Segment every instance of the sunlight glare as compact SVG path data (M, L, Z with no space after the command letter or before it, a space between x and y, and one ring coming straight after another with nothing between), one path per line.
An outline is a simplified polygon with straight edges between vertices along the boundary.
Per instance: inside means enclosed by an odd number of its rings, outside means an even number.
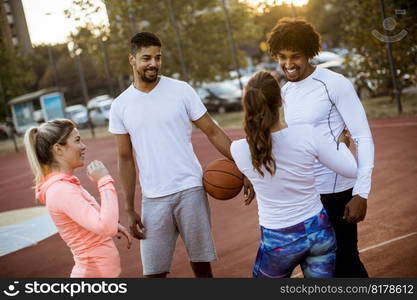
M302 6L308 4L308 1L310 0L242 0L242 2L245 2L254 7L258 6L260 4L275 5L290 4L292 3L295 6Z

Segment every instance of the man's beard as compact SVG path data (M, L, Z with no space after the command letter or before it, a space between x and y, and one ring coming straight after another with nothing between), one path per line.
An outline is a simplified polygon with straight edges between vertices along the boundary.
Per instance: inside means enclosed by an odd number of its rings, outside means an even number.
M143 82L152 83L156 81L157 81L159 73L159 69L155 68L150 68L152 69L148 69L143 72L145 73L140 74L141 79ZM147 77L145 72L149 70L154 70L156 71L156 75L153 77Z

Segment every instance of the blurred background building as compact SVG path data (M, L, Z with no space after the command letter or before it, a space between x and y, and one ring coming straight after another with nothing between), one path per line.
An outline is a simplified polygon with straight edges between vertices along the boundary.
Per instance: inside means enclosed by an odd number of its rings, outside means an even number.
M28 53L33 51L30 37L23 7L21 0L1 0L0 10L1 26L2 37L5 41L5 45L9 47L14 48L20 47L24 52Z

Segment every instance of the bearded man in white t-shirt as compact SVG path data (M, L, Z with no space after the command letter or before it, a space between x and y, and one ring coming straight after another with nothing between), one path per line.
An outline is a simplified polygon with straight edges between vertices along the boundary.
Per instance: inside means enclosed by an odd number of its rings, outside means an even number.
M133 71L134 82L113 101L110 112L109 132L115 134L118 148L118 165L120 177L125 194L126 209L130 231L135 238L140 239L141 257L144 277L165 277L169 272L178 235L180 235L185 245L195 277L213 277L210 262L217 259L211 229L210 210L206 194L202 186L202 169L194 153L191 141L192 123L206 134L211 143L226 157L231 158L230 149L231 142L222 129L217 126L208 114L204 105L192 87L185 82L159 75L162 59L161 42L155 34L148 32L140 32L131 39L131 51L129 55L129 62ZM142 192L142 212L140 217L134 208L134 202L136 179L135 159L137 164ZM246 186L246 195L253 198L253 192Z
M288 126L299 124L310 124L315 126L326 136L335 140L347 129L355 144L358 163L358 174L357 181L341 176L317 162L315 167L316 187L321 196L321 200L329 215L331 223L335 230L337 242L336 267L335 277L368 277L367 271L360 260L357 245L357 223L365 219L367 207L367 199L370 191L372 170L374 165L374 146L372 136L364 109L350 81L342 75L329 70L313 66L308 62L320 51L320 37L311 24L300 18L284 18L279 20L268 36L268 43L270 55L278 61L288 81L282 88L281 95L283 99L285 119Z

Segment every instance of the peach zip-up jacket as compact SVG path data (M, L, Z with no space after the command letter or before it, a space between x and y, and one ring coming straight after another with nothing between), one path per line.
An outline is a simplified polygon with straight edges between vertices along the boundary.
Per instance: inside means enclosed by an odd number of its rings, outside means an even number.
M73 175L62 173L50 173L37 188L36 197L42 204L46 204L47 209L61 236L71 250L75 263L71 273L71 277L119 277L121 270L119 253L112 239L118 233L118 223L119 215L117 194L113 184L113 180L110 175L102 177L97 184L101 199L101 207L97 202L81 185L77 177Z

